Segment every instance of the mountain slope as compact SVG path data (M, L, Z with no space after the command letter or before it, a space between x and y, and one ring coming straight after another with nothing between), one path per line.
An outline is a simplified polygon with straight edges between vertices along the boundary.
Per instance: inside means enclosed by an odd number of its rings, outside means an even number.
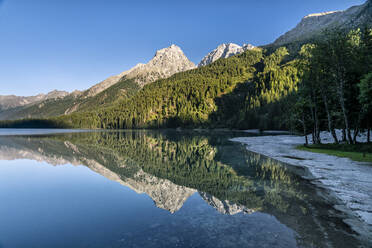
M99 107L110 105L116 102L133 95L142 87L147 84L155 81L159 79L166 78L178 72L185 71L196 68L195 64L188 60L181 49L175 45L171 45L170 47L158 50L153 58L146 64L138 64L131 69L120 74L111 80L115 80L120 77L116 82L106 89L102 90L97 94L97 86L101 87L103 82L94 86L82 94L84 100L65 111L65 115L77 111L84 111L93 109ZM96 92L95 95L91 92Z
M73 102L71 106L66 109L63 114L69 114L77 111L80 112L92 110L98 108L106 107L114 104L119 101L132 96L142 88L132 79L126 79L125 77L120 79L117 83L97 94L93 96L84 98L80 98Z
M155 81L162 78L166 78L176 73L193 69L196 67L195 64L188 60L179 46L171 45L170 47L162 49L157 51L154 57L146 64L139 64L125 75L125 79L134 79L135 82L142 87L147 84Z
M69 93L65 91L59 91L55 90L45 94L39 94L35 96L27 96L29 97L10 95L0 95L0 111L27 105L33 104L49 99L55 99L62 98L68 95Z
M320 36L324 30L329 29L338 29L349 30L367 25L368 26L372 26L372 0L368 0L367 2L362 5L358 6L354 6L344 11L335 11L313 14L308 15L304 17L298 25L294 28L278 38L273 44L274 45L279 46L290 43L295 42L302 42L310 40L316 38Z
M262 122L269 127L277 129L283 128L283 122L277 119L286 116L280 104L274 104L297 89L298 77L298 72L292 61L286 62L288 53L285 48L281 48L270 54L265 54L262 49L248 50L242 54L225 59L222 58L211 64L194 70L178 73L169 78L160 80L147 85L132 97L118 102L115 105L83 113L75 113L58 118L50 119L48 125L79 128L128 128L187 127L213 127L251 128ZM263 113L255 111L256 106L276 105L270 109L271 113Z
M240 54L247 50L253 49L255 47L249 44L245 44L242 46L233 43L229 43L227 44L222 44L212 51L205 56L198 65L198 67L205 66L212 63L221 58L226 58L230 57L234 55Z
M96 95L117 83L124 77L127 79L132 79L142 87L146 84L157 80L157 79L169 77L175 73L182 71L189 70L195 68L195 66L184 54L180 47L173 44L169 47L157 51L154 57L146 64L139 63L135 66L129 70L108 78L100 83L95 85L82 94L86 97L91 97Z
M180 47L172 44L170 47L158 50L153 58L146 64L138 64L131 69L109 78L97 84L82 93L78 92L67 96L61 99L49 99L41 102L37 105L28 106L15 109L11 109L0 114L0 119L42 118L72 113L78 111L86 111L109 105L121 99L131 96L143 86L159 79L166 78L176 73L192 69L196 67L184 54Z

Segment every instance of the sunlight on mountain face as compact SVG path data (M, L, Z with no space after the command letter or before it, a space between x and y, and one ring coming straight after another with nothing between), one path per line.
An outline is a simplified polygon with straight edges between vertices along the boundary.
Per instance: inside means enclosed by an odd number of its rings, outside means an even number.
M119 1L85 0L63 1L30 0L0 1L0 248L87 248L149 247L154 248L296 247L307 248L372 247L372 141L372 0L302 1L223 1L207 0L169 1Z

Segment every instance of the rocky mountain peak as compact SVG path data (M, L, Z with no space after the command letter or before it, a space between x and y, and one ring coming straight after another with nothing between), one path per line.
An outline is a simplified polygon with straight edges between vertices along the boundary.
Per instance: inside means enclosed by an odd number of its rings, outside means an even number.
M247 50L253 49L254 47L253 45L249 44L243 44L243 46L240 46L236 44L232 43L228 43L226 44L222 44L220 45L215 49L206 55L201 61L198 66L199 67L207 65L214 62L219 59L222 58L227 58L237 54L240 54Z
M154 56L147 64L139 63L132 68L117 75L112 76L97 84L92 87L85 92L85 97L90 97L94 96L108 88L117 83L124 77L129 79L133 79L141 86L159 79L168 77L176 73L196 68L195 64L188 60L179 46L172 44L170 47L164 48L157 51Z
M213 207L219 212L226 215L234 215L240 213L245 213L250 214L255 212L255 210L253 209L248 209L247 207L231 202L227 200L220 200L217 198L207 193L203 192L199 192L199 194L203 200L207 202L209 205Z
M149 61L148 66L154 66L159 67L176 65L178 67L183 67L187 69L196 67L195 66L191 61L188 60L179 46L173 44L169 47L158 50L153 58Z
M339 29L348 30L364 26L365 25L372 26L372 0L369 0L363 4L358 6L354 6L346 10L342 11L331 11L319 13L310 14L304 17L298 25L294 28L278 38L274 43L274 45L282 45L298 41L305 41L320 36L324 30L329 29Z
M128 71L124 76L125 78L134 79L141 87L148 83L153 82L159 79L169 77L176 73L192 69L196 67L194 63L193 63L186 57L181 48L174 44L169 47L158 50L153 58L146 64L140 64Z
M70 96L76 97L80 96L83 92L79 90L74 90L74 91L70 93Z
M178 53L183 54L183 52L180 47L174 44L172 44L172 45L166 48L161 49L157 51L156 52L155 56L153 57L162 56L164 54Z
M48 92L45 96L44 94L45 98L49 99L62 98L68 95L70 93L66 91L53 90L53 91Z

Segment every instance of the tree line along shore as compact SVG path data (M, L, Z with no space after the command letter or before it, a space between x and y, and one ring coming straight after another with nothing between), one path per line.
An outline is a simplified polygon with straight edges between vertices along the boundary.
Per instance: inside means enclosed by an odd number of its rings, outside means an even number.
M176 74L166 79L162 79L150 84L112 105L60 116L42 119L25 119L0 122L0 128L77 128L100 129L174 128L180 127L189 128L201 128L262 129L288 130L303 134L305 138L309 133L315 146L321 144L320 132L325 129L331 133L335 144L346 143L351 145L357 143L356 136L362 131L367 131L367 142L370 143L370 131L372 123L372 29L364 28L346 32L339 30L325 31L322 38L302 44L292 44L277 48L270 47L248 50L242 54L225 59L220 59L209 65ZM343 134L340 139L335 133L335 129L341 129ZM305 144L310 143L306 137Z

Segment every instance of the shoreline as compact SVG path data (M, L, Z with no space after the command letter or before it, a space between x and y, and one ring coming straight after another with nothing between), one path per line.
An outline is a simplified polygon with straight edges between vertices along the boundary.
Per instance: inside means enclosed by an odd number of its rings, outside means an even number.
M257 153L296 167L306 168L311 173L310 177L306 176L302 176L304 179L311 180L311 183L328 191L338 199L343 204L335 204L336 209L356 217L361 222L350 219L343 220L352 227L352 229L372 243L372 179L372 167L369 163L357 162L344 158L298 150L296 147L304 144L304 137L292 135L276 135L274 136L242 137L229 139L231 141L241 143L245 145L247 150Z

